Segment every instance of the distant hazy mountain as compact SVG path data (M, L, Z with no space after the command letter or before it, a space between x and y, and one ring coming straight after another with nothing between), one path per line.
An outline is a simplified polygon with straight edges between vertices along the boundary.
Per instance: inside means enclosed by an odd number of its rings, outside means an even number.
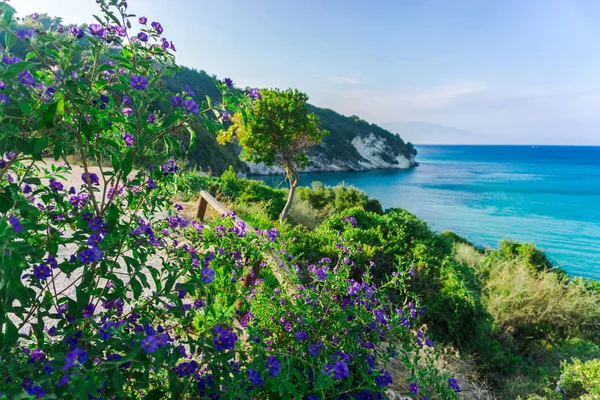
M426 122L415 121L410 122L391 124L386 125L390 130L395 131L402 137L415 144L480 144L486 142L486 137L475 133L459 129Z

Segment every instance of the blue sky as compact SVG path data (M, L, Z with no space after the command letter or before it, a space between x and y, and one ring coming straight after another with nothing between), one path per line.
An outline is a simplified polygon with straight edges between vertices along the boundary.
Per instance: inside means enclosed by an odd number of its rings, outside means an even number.
M176 44L178 63L205 70L222 78L229 75L239 86L297 88L307 93L312 103L349 115L354 114L394 131L410 121L424 121L467 131L464 142L534 144L600 144L600 18L600 2L595 0L451 0L229 0L215 1L193 0L129 0L130 12L162 22L166 36ZM62 17L66 23L92 22L90 15L98 10L94 0L14 0L10 2L22 15L36 11ZM426 139L404 135L413 142L445 142L444 129Z

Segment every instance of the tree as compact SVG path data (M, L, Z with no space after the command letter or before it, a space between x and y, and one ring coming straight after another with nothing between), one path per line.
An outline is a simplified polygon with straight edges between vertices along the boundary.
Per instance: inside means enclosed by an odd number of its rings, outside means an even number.
M232 119L232 124L229 129L220 133L217 141L221 143L231 142L235 137L242 148L242 159L256 163L263 163L270 167L276 163L282 167L290 186L290 190L286 204L280 215L280 222L284 221L290 208L296 188L299 182L298 169L308 165L307 150L312 146L319 143L328 132L319 128L319 119L313 114L308 112L306 104L309 96L294 89L282 90L276 89L261 90L260 94L255 90L251 90L251 96L256 99L245 113L237 113Z

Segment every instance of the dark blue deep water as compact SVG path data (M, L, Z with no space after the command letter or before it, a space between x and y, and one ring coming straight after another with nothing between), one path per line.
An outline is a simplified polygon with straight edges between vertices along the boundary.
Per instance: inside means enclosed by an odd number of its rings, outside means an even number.
M313 181L320 181L328 185L335 185L341 182L356 186L381 201L384 207L402 207L422 218L436 231L451 230L482 246L496 246L503 237L533 243L547 252L553 261L571 274L600 279L600 147L518 146L418 146L420 167L407 171L377 171L356 173L352 172L302 174L301 185L309 185ZM282 177L261 177L269 183L276 185L282 183Z

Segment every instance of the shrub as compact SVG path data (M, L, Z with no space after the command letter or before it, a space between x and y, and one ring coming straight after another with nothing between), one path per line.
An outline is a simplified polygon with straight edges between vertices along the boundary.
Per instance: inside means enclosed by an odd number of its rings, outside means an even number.
M587 290L585 284L580 280L568 282L563 279L562 274L551 272L533 273L530 264L520 258L494 264L490 269L490 276L484 287L484 299L487 309L498 324L510 328L514 337L518 337L522 346L526 346L529 341L542 338L555 339L574 335L593 338L600 327L600 296ZM495 262L495 258L491 258L486 262Z
M433 336L439 340L463 345L472 338L477 327L478 319L483 316L483 310L477 299L465 284L465 274L456 268L452 259L452 245L446 240L433 233L424 222L402 209L387 210L383 215L366 211L361 208L351 208L329 218L313 231L299 227L284 233L288 243L300 255L305 266L312 264L334 251L335 238L340 235L349 242L360 246L357 265L353 270L355 277L359 277L365 270L358 265L374 264L372 273L376 282L381 282L400 268L410 280L411 286L423 299L423 307L428 311L424 317ZM353 224L357 224L362 229L353 229Z
M491 257L497 257L501 260L512 260L516 258L521 258L528 267L537 272L545 271L555 269L555 268L544 252L538 249L534 244L526 243L522 243L505 239L500 242L500 247L491 253ZM565 272L558 270L563 276L567 276Z
M322 219L335 212L342 212L347 209L355 207L361 207L366 211L383 214L381 203L355 187L342 184L334 187L324 186L321 182L315 181L310 188L302 187L298 188L298 192L302 200L307 201L311 207L320 212Z
M595 399L600 398L600 359L596 359L585 362L579 360L575 360L570 363L563 363L562 368L563 370L559 384L559 389L567 398L574 399Z

